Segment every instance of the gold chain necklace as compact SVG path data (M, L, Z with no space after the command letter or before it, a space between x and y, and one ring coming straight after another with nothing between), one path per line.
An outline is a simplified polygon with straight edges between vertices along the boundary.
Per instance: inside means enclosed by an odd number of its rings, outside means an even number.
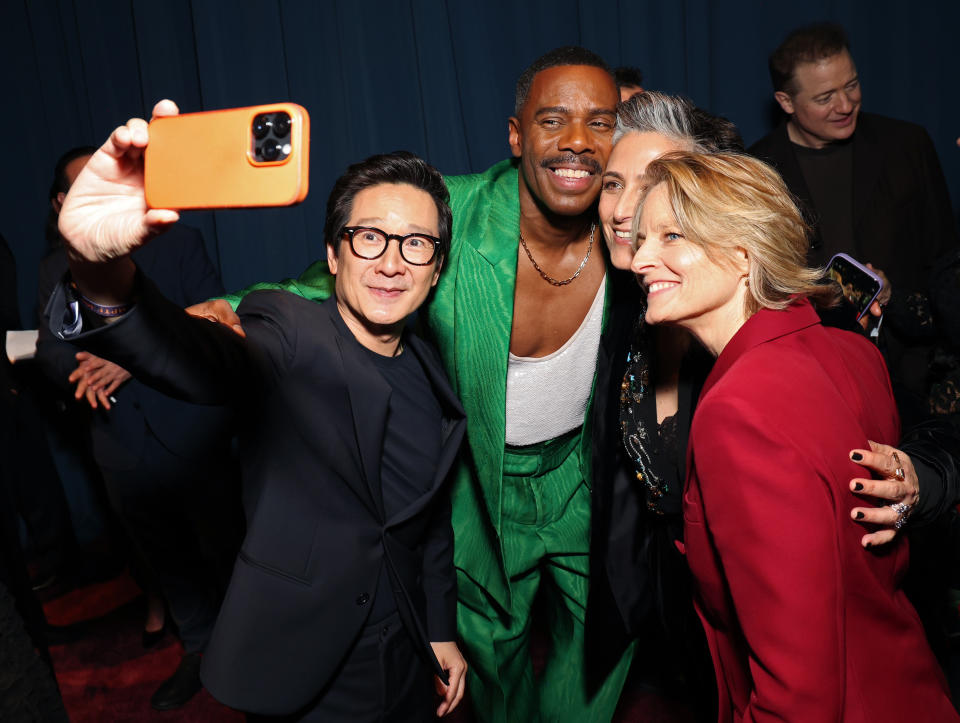
M579 276L584 268L591 254L594 242L595 222L591 226L588 247L586 254L575 273L570 277L564 280L558 280L546 274L533 257L523 237L522 232L519 233L519 241L530 261L541 277L549 283L555 286L563 286L569 284Z

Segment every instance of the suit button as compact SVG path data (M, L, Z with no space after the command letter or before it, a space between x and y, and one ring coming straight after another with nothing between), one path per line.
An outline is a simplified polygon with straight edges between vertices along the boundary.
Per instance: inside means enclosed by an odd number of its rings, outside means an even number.
M369 601L369 597L368 593L364 592L359 595L356 599L356 604L359 606L363 606Z
M140 410L141 406L139 402L138 401L134 401L136 402L133 402L132 407L136 410Z

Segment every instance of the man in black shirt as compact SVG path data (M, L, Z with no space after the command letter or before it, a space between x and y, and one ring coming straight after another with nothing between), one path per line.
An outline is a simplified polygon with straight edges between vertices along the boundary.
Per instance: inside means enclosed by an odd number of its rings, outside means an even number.
M860 82L843 29L836 25L820 24L794 30L770 56L769 67L777 102L788 116L779 127L751 147L750 152L776 166L813 226L809 263L824 266L835 252L844 252L880 271L887 285L880 299L886 304L883 341L902 416L909 422L924 415L928 351L924 342L934 334L926 294L930 274L936 261L958 246L957 231L944 178L931 139L920 126L860 111L862 102Z

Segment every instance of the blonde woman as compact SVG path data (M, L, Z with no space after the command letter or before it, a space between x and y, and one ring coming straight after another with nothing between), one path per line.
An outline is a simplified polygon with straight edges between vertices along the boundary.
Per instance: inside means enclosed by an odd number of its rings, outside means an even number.
M818 272L804 266L808 230L777 173L763 163L741 155L674 153L652 162L637 218L638 250L631 264L647 293L646 322L686 328L717 360L705 384L692 424L683 504L685 551L696 582L696 605L705 629L718 681L720 721L903 721L920 715L924 720L958 720L916 614L898 586L908 562L907 545L899 539L879 553L863 551L860 528L850 524L849 482L861 469L847 458L850 449L869 449L867 439L892 445L898 439L899 423L886 370L879 352L857 334L823 327L812 305L834 303L834 290L817 284Z

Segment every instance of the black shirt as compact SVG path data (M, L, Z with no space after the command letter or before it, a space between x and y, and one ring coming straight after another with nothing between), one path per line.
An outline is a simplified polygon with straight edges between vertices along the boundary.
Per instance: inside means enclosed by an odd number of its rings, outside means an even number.
M818 223L822 245L820 249L812 250L811 262L817 265L826 264L833 255L839 252L845 252L855 257L859 255L854 245L853 226L853 147L851 142L828 144L821 150L793 144L795 153L814 205L819 216Z
M372 362L392 389L390 399L380 467L380 484L386 520L402 511L429 490L436 474L441 448L442 410L425 371L415 353L407 350L394 357L386 357L364 347L358 342L338 315L335 320L345 338L355 343ZM396 611L396 604L385 564L381 569L378 586L369 620L378 621Z

